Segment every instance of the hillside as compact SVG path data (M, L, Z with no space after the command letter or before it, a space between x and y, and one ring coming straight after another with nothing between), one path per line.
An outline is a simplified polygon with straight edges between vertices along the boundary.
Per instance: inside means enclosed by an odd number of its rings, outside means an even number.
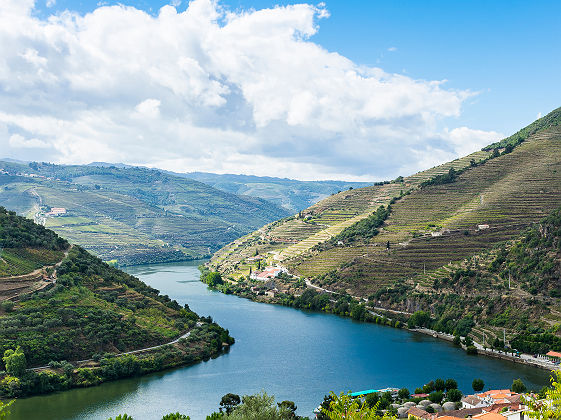
M14 162L0 162L0 205L32 218L66 238L86 248L105 260L116 260L122 264L133 264L202 258L232 240L270 221L286 215L286 211L262 199L226 193L199 182L144 168L129 168L82 166L64 166L33 162L26 165ZM52 214L51 208L64 208L63 214Z
M292 272L309 280L312 285L332 291L368 299L372 305L411 313L420 309L429 310L435 317L441 317L447 308L451 311L442 322L453 320L450 329L464 316L473 318L486 308L490 311L477 319L483 324L489 324L491 319L509 307L527 308L526 325L537 325L549 318L549 325L561 321L561 311L538 309L527 305L533 298L548 302L553 299L557 289L518 283L511 290L508 304L503 297L504 278L483 284L466 282L461 292L455 288L463 279L471 261L484 261L495 256L503 246L519 239L526 230L561 206L561 109L557 109L504 141L462 158L414 175L382 184L341 193L328 198L302 212L302 217L292 217L275 222L230 244L215 254L209 266L233 278L238 278L258 268L251 258L258 254L266 258L266 264L282 264ZM512 331L520 331L523 325L518 317L513 317ZM481 294L488 300L481 301L475 298Z
M4 265L4 272L18 272L18 276L0 276L0 354L19 348L23 351L27 366L52 366L47 372L15 371L5 359L0 375L0 396L27 395L78 386L94 385L103 381L158 370L175 365L189 363L220 353L224 344L233 342L227 332L206 318L199 318L186 304L184 308L136 278L109 266L78 246L71 247L55 233L0 207L0 245L3 249L0 255ZM182 336L186 338L172 345L134 356L127 356L127 371L119 371L116 366L121 363L120 358L112 355L169 343ZM41 255L46 252L50 256L41 263L37 258L27 262L27 255ZM63 363L74 362L70 370L56 371ZM60 262L52 265L56 259L51 252L59 252ZM19 261L4 257L17 254ZM75 366L86 369L74 371Z
M245 175L219 174L196 172L182 174L174 174L199 181L221 190L235 194L252 196L268 200L285 209L291 214L297 213L333 194L352 188L360 188L372 184L361 182L329 181L301 181L285 178L265 177Z

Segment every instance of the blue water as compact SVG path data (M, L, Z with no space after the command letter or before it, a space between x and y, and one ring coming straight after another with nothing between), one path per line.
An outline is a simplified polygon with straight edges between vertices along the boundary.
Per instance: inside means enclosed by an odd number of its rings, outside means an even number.
M206 415L217 409L221 396L230 392L242 395L265 391L281 401L286 399L296 401L299 414L312 416L312 411L329 391L337 392L389 387L407 387L411 390L435 378L455 378L464 392L470 392L473 378L483 378L487 387L509 388L514 378L520 378L530 387L540 388L547 383L548 372L505 361L478 356L469 356L449 343L427 336L372 324L359 323L332 315L304 312L274 305L262 304L212 291L199 281L198 262L131 267L127 271L183 304L188 303L199 315L210 315L222 326L229 329L236 340L229 353L200 364L138 378L107 383L97 387L75 390L17 401L13 411L12 419L104 419L126 412L136 420L161 418L163 414L179 411L190 416L192 420L205 419Z

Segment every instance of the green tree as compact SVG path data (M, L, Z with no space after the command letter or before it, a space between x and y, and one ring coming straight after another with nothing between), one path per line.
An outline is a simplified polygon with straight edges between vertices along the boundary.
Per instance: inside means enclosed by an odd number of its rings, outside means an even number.
M373 392L375 393L368 394L365 399L365 402L368 407L372 408L376 406L379 402L379 395L377 392Z
M401 388L398 392L398 397L403 400L406 399L408 399L410 397L410 393L408 389L406 388Z
M293 401L286 400L276 404L279 406L279 409L288 411L290 414L292 418L297 418L296 413L297 407Z
M431 402L435 403L439 403L443 400L444 394L442 391L434 391L428 397Z
M484 381L481 379L477 378L472 381L472 387L475 392L479 392L483 390L485 385Z
M9 407L14 403L13 399L12 401L5 403L4 404L1 400L0 403L0 420L6 420L10 414Z
M162 419L163 420L190 420L190 417L183 414L181 414L178 412L176 413L171 413L163 416Z
M423 386L423 393L431 393L435 389L434 385L434 381L431 381L424 385Z
M446 390L457 389L458 387L457 381L451 378L448 378L445 382L445 388Z
M209 272L205 277L204 282L210 286L212 287L216 287L218 285L223 284L223 280L219 272Z
M460 390L456 389L450 389L446 394L447 401L448 400L453 402L457 402L460 401L462 397L462 393Z
M515 379L512 384L511 389L513 392L518 393L522 393L526 391L527 389L525 385L521 379Z
M130 416L125 413L125 414L116 415L115 420L133 420L133 417ZM109 420L113 420L111 417Z
M9 374L14 376L19 377L25 372L27 364L25 355L23 351L19 345L15 350L9 349L4 352L3 360L6 368L6 370Z
M445 387L445 382L443 379L439 378L434 381L434 386L436 391L444 391Z
M430 321L430 315L428 312L422 311L416 311L409 319L407 323L409 328L419 327L423 327L427 326L429 321Z
M278 407L275 403L274 396L269 396L264 392L260 394L250 395L246 395L242 397L242 403L236 406L230 414L225 415L225 419L232 420L291 420L293 413L285 407Z
M206 416L206 420L222 420L224 417L224 413L219 412L215 412L211 414Z
M368 406L359 399L350 397L350 395L343 393L337 396L336 394L332 393L332 400L328 410L322 408L322 413L330 420L378 420L395 419L395 417L387 414L379 415L377 406L373 407Z
M223 408L226 412L226 414L230 414L236 406L240 404L241 403L241 399L239 395L231 393L229 393L224 395L221 399L220 404L220 412L222 412Z
M532 395L524 395L522 398L523 403L530 409L525 413L532 419L547 420L560 419L561 417L561 371L553 371L551 378L552 386L545 391L545 399L546 403L538 396Z

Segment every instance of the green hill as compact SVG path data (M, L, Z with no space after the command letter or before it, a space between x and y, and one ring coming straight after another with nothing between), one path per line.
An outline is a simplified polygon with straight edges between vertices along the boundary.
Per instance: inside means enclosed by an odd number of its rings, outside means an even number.
M191 311L186 304L184 308L136 278L108 265L78 246L71 247L53 232L0 207L0 244L3 248L0 258L5 266L3 272L17 271L19 276L0 276L0 354L9 356L10 351L19 348L24 352L27 367L44 366L49 364L50 368L31 371L16 369L5 357L0 367L0 396L10 397L92 385L105 381L159 370L176 365L192 363L220 353L224 343L233 343L226 330ZM170 343L181 336L185 337L171 344L133 355L115 356L123 353ZM26 255L42 255L45 251L52 258L48 261L35 258L24 267L20 261L26 261ZM4 256L12 254L20 256L18 262ZM60 252L57 264L53 252Z
M52 229L65 238L86 248L105 260L117 260L122 264L173 261L200 258L208 255L230 241L270 221L286 215L286 211L262 199L246 196L240 196L221 191L199 182L144 168L129 168L82 166L64 166L33 162L28 164L12 162L0 162L0 204ZM52 208L63 208L66 213L57 216L48 214Z
M349 294L369 301L370 305L412 313L420 309L427 310L439 319L450 309L440 326L454 320L445 330L453 330L461 318L467 317L486 327L509 307L523 307L526 324L521 321L523 316L512 316L512 322L507 323L513 333L527 325L545 328L561 321L561 313L554 309L559 303L556 288L546 287L542 283L530 284L516 281L505 299L504 276L484 283L467 283L459 290L454 289L474 260L486 261L496 255L503 246L519 239L521 234L561 206L561 109L557 109L504 141L462 158L414 175L382 184L336 194L303 211L300 217L287 218L268 225L233 242L215 254L210 265L222 273L239 279L258 267L251 258L257 254L266 258L266 264L282 264L293 273L306 278L314 285L344 295ZM538 310L526 303L532 299L551 303L548 310Z
M301 181L285 178L265 177L245 175L219 174L197 172L181 174L175 174L181 176L199 181L221 190L235 194L252 196L268 200L285 209L292 214L296 213L335 193L352 188L360 188L372 184L363 182L327 181Z

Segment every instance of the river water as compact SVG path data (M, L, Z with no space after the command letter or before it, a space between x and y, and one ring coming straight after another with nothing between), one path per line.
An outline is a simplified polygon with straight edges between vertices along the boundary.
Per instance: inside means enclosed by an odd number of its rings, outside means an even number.
M95 387L18 400L12 410L11 420L49 419L66 420L106 419L125 412L136 420L159 419L166 413L179 411L190 416L192 420L204 420L206 415L217 409L221 396L230 392L242 395L265 391L280 401L287 399L296 402L299 414L313 417L312 411L329 391L343 391L390 387L407 387L411 390L435 378L455 378L463 392L470 392L473 378L483 378L487 387L509 388L514 378L521 378L529 387L540 388L548 382L548 372L510 362L479 356L471 356L449 343L424 335L377 325L361 323L327 314L305 312L289 308L259 303L209 290L200 281L196 262L130 267L127 271L183 304L187 303L200 315L210 315L221 325L229 330L236 340L229 353L199 364L141 377L108 383Z

